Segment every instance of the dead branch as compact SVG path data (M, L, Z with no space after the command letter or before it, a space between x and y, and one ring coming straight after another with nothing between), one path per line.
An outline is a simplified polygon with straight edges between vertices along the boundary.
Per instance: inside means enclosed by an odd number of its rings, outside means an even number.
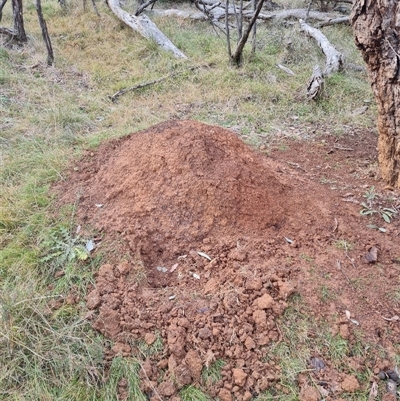
M190 67L167 75L158 79L151 81L141 83L128 88L121 89L111 96L110 97L110 101L115 102L121 96L127 93L143 88L157 84L176 77L177 76L189 71L194 71L198 69L205 68L209 68L213 65L209 64L204 64L206 65L194 66Z
M154 4L157 0L148 0L148 1L144 3L138 7L135 13L135 16L139 16L147 7Z
M334 18L317 24L318 27L323 27L331 25L340 24L349 24L349 16L343 16L345 17Z
M312 19L313 20L326 21L333 18L337 17L337 14L330 14L322 12L316 11L309 11L308 16L307 15L307 9L290 9L288 10L283 10L274 12L264 13L260 13L259 19L264 20L273 20L277 22L281 22L282 21L290 18L295 19L303 19L307 18L308 20ZM243 14L248 17L250 12L247 12Z
M324 87L324 78L321 70L319 66L320 65L315 65L313 69L313 73L307 85L307 98L310 100L314 100L318 99L321 95Z
M226 2L222 3L208 0L200 0L195 3L197 8L202 12L200 13L171 9L167 10L153 9L152 13L161 16L173 16L202 20L210 19L209 15L208 17L201 13L209 13L211 16L213 21L217 21L225 18L225 15L231 16L235 15L234 7L230 5L226 6ZM307 15L307 9L291 9L265 13L260 12L257 20L281 22L287 19L305 19ZM307 19L325 22L331 21L338 18L338 14L334 13L327 13L311 10ZM246 10L244 6L243 17L250 20L254 14L254 10ZM211 8L207 8L208 5Z
M307 8L306 17L304 19L305 22L307 22L309 16L310 10L311 12L311 8L313 1L314 0L310 0Z
M0 34L6 35L13 39L15 37L19 34L14 30L9 28L3 27L0 26Z
M276 66L287 74L291 76L295 76L296 75L292 70L287 67L286 67L281 64L276 64Z
M108 5L111 10L114 14L119 19L135 31L147 39L151 39L155 41L161 48L165 50L173 53L175 57L187 59L187 56L174 45L158 28L146 15L135 16L130 14L121 8L120 5L119 0L108 0Z
M326 65L322 75L326 76L334 72L340 71L343 67L344 60L344 56L335 49L335 48L322 33L322 32L317 29L310 26L300 19L300 29L311 37L315 39L320 47L324 53L326 57Z
M204 21L204 20L208 20L207 16L201 11L198 12L194 11L188 11L176 9L160 10L162 9L155 9L151 10L151 15L153 15L163 17L175 17L187 19L199 20Z

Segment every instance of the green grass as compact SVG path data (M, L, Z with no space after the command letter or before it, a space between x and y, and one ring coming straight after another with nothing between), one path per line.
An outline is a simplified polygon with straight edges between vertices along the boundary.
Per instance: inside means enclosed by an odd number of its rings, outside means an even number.
M189 385L181 390L179 393L180 398L181 397L182 401L212 401L212 399L206 394L202 391L196 387L192 385Z
M361 116L354 117L351 113L363 99L371 99L371 91L364 74L347 70L328 79L324 98L317 103L304 101L304 89L315 62L325 63L316 44L303 36L296 26L259 25L256 56L251 60L249 49L245 50L243 67L239 69L229 66L224 38L218 36L208 23L169 19L155 19L160 28L190 57L189 61L177 60L118 22L104 5L99 5L101 17L97 17L90 8L84 13L81 2L72 2L64 12L57 3L45 0L43 8L55 52L56 64L52 69L45 67L46 54L33 4L25 7L25 21L30 40L23 48L0 48L0 400L115 400L119 380L128 380L129 400L145 400L138 386L138 360L115 358L107 372L103 358L104 340L91 330L85 316L84 298L87 286L93 282L93 275L107 255L86 255L84 245L89 237L76 235L73 207L55 211L51 186L55 181L67 179L66 168L76 161L85 150L95 148L105 140L120 137L171 118L188 118L235 128L246 142L256 146L280 143L275 133L290 126L307 126L317 121L334 131L342 129L343 124L367 127L375 125L375 106ZM282 324L285 340L270 352L280 361L285 376L281 383L288 391L287 400L296 399L296 374L306 368L313 344L331 358L339 358L352 350L344 340L322 334L310 338L309 330L317 330L304 315L292 309ZM330 27L323 30L352 63L363 64L346 27ZM119 89L160 78L194 65L210 65L123 96L114 104L108 98ZM223 361L218 360L201 374L205 384L218 381ZM184 401L210 400L199 388L188 386L179 394ZM152 346L139 343L140 356L156 355L164 348L160 335ZM72 290L77 302L52 308L52 302L65 299ZM4 9L2 25L12 26L10 3ZM275 66L278 62L284 64L297 74L290 78ZM302 254L302 259L314 265L312 257ZM61 270L65 274L56 280L53 274ZM258 399L271 399L267 394ZM143 280L143 273L135 279Z
M211 385L216 383L217 382L221 379L221 370L226 364L226 362L220 359L215 360L210 366L206 367L203 368L202 373L202 379L207 385Z

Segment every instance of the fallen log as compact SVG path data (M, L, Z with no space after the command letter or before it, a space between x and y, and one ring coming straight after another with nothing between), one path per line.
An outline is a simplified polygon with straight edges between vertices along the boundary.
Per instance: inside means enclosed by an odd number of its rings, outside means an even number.
M225 4L221 3L217 6L203 11L205 6L199 3L200 12L194 12L175 9L161 10L163 9L154 9L148 12L153 13L158 16L173 16L198 20L205 20L210 19L208 15L212 15L212 20L217 21L226 17L226 9ZM282 10L274 12L270 12L266 13L260 12L257 19L265 21L272 21L281 22L287 19L305 19L307 15L307 9L293 9L289 10ZM339 18L337 14L331 14L315 11L310 11L308 17L310 19L327 23ZM243 10L243 16L247 19L251 19L254 14L254 10ZM234 16L235 12L233 7L229 5L228 12L228 16ZM207 2L207 4L211 6L212 2Z
M335 49L335 48L322 33L322 32L317 29L310 26L300 19L300 29L311 37L316 40L326 57L326 65L323 73L318 65L314 66L312 75L307 86L307 98L315 100L321 96L324 84L324 77L329 75L332 73L342 70L344 62L344 56Z
M344 56L339 52L335 48L322 33L322 32L317 29L310 26L300 19L300 29L311 37L315 39L320 47L324 53L326 57L326 65L322 75L326 76L334 72L342 71L344 60Z
M121 8L120 5L119 0L108 0L107 4L115 16L135 31L147 39L152 39L163 49L173 53L175 57L187 59L187 56L174 45L158 28L146 15L135 16L130 14Z

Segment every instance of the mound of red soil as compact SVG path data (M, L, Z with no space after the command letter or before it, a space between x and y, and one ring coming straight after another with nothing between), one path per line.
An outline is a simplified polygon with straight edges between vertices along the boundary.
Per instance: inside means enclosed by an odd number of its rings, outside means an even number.
M143 391L155 399L173 400L179 389L188 384L200 384L214 399L218 396L221 401L248 400L278 380L281 372L273 359L265 360L268 347L282 340L276 320L285 310L287 299L297 288L311 300L312 308L328 318L344 316L331 324L350 340L352 334L343 310L350 309L372 333L378 324L369 314L378 292L371 294L369 300L354 291L349 278L371 275L364 266L362 271L352 269L365 254L365 245L375 244L380 250L386 248L377 233L359 228L359 211L342 202L337 193L312 181L321 178L313 171L308 172L295 161L297 157L318 158L314 151L293 152L289 165L270 160L249 148L230 131L192 121L172 121L103 145L85 159L62 187L64 201L73 201L79 192L78 218L81 225L93 227L108 236L123 242L127 256L101 267L94 287L87 296L87 307L94 311L93 327L115 342L112 354L145 355L141 374ZM332 243L342 237L356 245L359 259L353 259ZM319 300L315 289L322 285L338 292L337 301L326 304ZM204 373L216 361L224 361L220 379L208 380ZM381 263L389 263L394 254L388 251L379 253ZM387 285L383 275L373 283ZM341 274L337 267L347 266L346 274ZM365 244L357 244L364 233ZM347 183L342 189L349 191Z
M81 167L82 174L76 178L81 181L81 189L79 213L84 223L94 226L97 230L108 233L119 233L125 240L133 254L140 256L150 270L149 279L153 286L166 286L168 279L155 268L174 264L177 257L199 246L204 240L216 243L234 241L243 234L254 237L269 236L268 232L277 230L301 211L305 216L310 209L309 216L320 214L321 210L314 210L316 205L294 195L290 185L283 184L271 170L265 159L249 148L234 134L228 130L191 121L173 121L158 125L146 131L133 134L120 140L108 143L100 149L95 158L89 161L89 166Z
M267 228L282 224L286 211L282 199L287 198L289 189L272 174L263 160L232 133L224 129L194 122L174 122L163 123L145 132L137 133L114 143L112 151L101 151L101 157L97 157L97 167L85 184L80 201L87 207L86 220L100 230L111 229L122 234L134 252L141 246L141 254L149 264L163 264L166 260L178 257L188 245L197 243L207 237L235 236L239 233L260 234ZM95 204L102 204L97 210Z

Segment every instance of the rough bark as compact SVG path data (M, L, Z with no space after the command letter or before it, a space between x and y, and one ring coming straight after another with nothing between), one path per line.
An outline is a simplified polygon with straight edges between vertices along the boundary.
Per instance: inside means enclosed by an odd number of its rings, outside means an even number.
M12 0L13 17L14 27L14 31L17 33L16 38L19 42L27 42L27 37L24 26L23 13L23 7L22 0Z
M378 129L379 133L378 146L378 154L381 176L386 183L400 189L400 71L399 67L400 57L400 1L386 0L355 0L350 19L354 32L356 45L360 49L367 67L369 77L378 108Z
M108 5L113 13L123 22L135 31L137 32L145 38L154 40L161 48L165 50L173 53L175 57L180 58L187 58L187 56L174 45L157 27L146 15L142 15L138 16L132 15L127 12L120 7L119 0L108 0Z

